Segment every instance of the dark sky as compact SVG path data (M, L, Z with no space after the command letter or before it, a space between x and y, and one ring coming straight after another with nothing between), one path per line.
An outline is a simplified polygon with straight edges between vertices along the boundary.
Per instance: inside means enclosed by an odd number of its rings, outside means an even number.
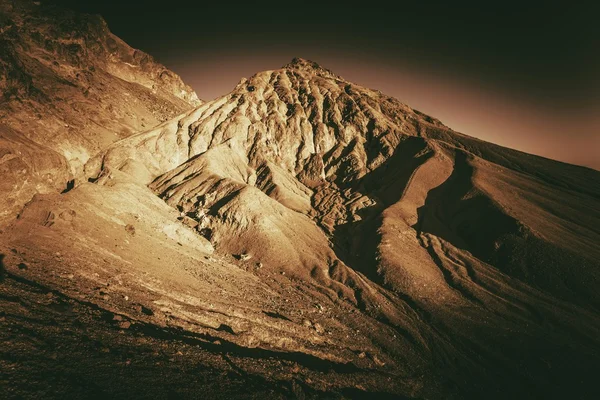
M297 1L231 3L227 1L178 1L46 0L78 10L103 15L114 33L134 47L144 50L178 74L206 100L225 94L242 78L263 70L279 68L296 56L311 59L353 82L379 90L441 120L455 130L499 144L555 159L600 169L600 7L563 1L532 4L480 2L447 2L420 4L416 1L385 6L373 1L363 1L360 6L347 2L345 6Z

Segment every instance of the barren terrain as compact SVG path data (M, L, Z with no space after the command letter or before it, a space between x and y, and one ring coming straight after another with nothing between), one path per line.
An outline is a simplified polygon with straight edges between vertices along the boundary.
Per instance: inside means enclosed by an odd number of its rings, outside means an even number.
M600 364L600 295L600 172L507 149L469 137L381 92L358 86L313 62L299 58L278 69L257 73L220 98L204 103L172 73L113 37L102 21L73 15L76 35L42 33L55 55L68 36L82 47L91 31L100 36L86 58L52 65L47 48L37 44L29 26L48 29L61 26L32 10L2 4L3 19L12 21L0 34L1 52L12 54L22 65L2 57L0 67L30 76L1 82L2 184L3 209L0 239L0 386L9 398L198 398L204 396L219 398L598 398L595 374ZM87 98L67 103L63 90ZM74 68L86 68L86 84L81 83ZM74 105L87 104L88 110L72 111ZM94 98L79 92L84 85Z

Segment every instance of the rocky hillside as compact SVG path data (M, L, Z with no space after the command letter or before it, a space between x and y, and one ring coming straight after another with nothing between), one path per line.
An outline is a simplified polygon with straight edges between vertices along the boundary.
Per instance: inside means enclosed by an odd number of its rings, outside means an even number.
M67 188L69 181L79 179L83 165L99 151L111 143L135 133L152 127L200 104L196 95L178 76L153 60L151 56L130 47L110 32L104 20L100 16L81 15L56 7L43 5L39 2L2 0L0 4L0 169L3 177L1 187L2 193L8 193L0 202L0 222L13 217L36 192L61 191Z
M16 397L26 393L80 396L194 398L200 390L213 397L330 398L596 398L595 370L600 363L600 298L596 289L600 272L600 172L532 156L467 137L389 96L354 84L308 60L294 59L289 65L242 80L231 92L150 129L119 139L86 161L82 178L66 194L38 194L6 228L0 240L4 343L11 343L0 360L9 377L2 381ZM38 372L45 369L65 379L51 380ZM75 349L65 337L85 344ZM118 374L118 385L105 384ZM48 343L61 344L59 354Z
M377 275L395 289L410 290L405 281L413 282L425 269L420 262L414 276L405 266L394 265L402 254L388 254L389 248L404 248L405 242L386 247L374 242L369 255L364 245L379 235L384 243L388 222L414 233L413 246L435 252L427 238L431 234L497 267L507 274L552 291L556 295L588 305L600 306L596 292L586 283L597 277L599 215L591 211L600 196L598 171L567 165L496 146L456 133L438 121L376 91L357 86L307 60L296 59L280 70L263 72L239 83L230 94L203 105L179 119L117 143L86 165L88 177L95 179L117 170L127 173L135 183L148 184L159 196L197 222L222 246L232 237L236 237L227 252L234 253L260 246L256 238L248 243L239 240L239 235L254 228L244 221L255 203L259 214L271 215L270 206L288 208L282 222L299 213L331 240L332 251L360 272ZM284 234L290 241L279 259L273 254L273 264L288 265L291 271L310 270L324 261L306 260L294 265L288 257L302 243ZM280 246L267 246L258 252L277 252ZM437 292L432 280L427 276L427 286ZM534 254L520 254L522 247ZM439 271L439 266L431 265L431 271ZM573 261L582 266L574 271ZM232 207L236 215L225 211Z

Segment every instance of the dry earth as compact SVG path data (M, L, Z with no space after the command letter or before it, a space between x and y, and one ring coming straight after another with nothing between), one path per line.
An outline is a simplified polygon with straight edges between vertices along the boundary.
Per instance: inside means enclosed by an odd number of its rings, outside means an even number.
M0 238L0 321L3 346L0 355L0 385L11 398L105 397L130 398L291 398L597 398L596 372L600 364L600 296L597 291L600 268L600 173L493 145L464 135L382 93L353 84L310 61L298 58L280 69L262 72L240 82L230 93L191 109L197 98L176 78L160 83L154 62L149 70L121 67L129 61L109 57L112 66L89 72L92 86L135 87L140 107L169 100L170 112L187 111L159 124L167 114L146 120L148 130L127 119L128 132L121 137L94 143L75 164L56 149L77 149L79 135L99 136L89 129L91 119L65 111L65 101L53 99L53 115L74 117L82 129L52 133L57 145L35 151L56 156L77 178L66 191L39 190L18 213L8 209ZM47 140L27 124L12 125L20 111L12 107L0 126L22 140ZM90 100L136 116L149 114L127 108L115 97ZM15 187L5 186L3 198L14 198ZM15 28L15 44L28 37ZM143 82L157 82L155 94ZM64 89L57 83L49 90L54 94ZM4 100L1 109L17 106Z

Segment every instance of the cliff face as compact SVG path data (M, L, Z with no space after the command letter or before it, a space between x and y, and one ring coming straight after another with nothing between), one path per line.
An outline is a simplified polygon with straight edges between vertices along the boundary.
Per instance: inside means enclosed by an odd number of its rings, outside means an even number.
M70 180L79 178L83 164L107 145L143 129L152 127L201 103L195 93L175 74L153 60L151 56L130 47L110 32L100 16L80 15L66 10L28 1L2 1L0 5L0 152L3 192L8 194L2 201L0 220L5 220L15 215L22 206L36 192L60 191L66 189Z

